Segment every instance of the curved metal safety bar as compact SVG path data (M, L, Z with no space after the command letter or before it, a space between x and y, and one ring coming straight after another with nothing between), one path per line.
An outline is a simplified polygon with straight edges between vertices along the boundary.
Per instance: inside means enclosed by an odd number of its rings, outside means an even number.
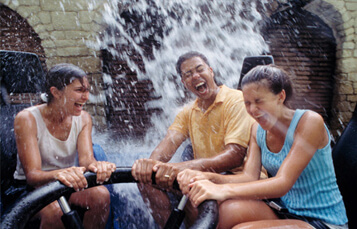
M24 197L16 201L11 210L4 214L1 219L1 229L12 229L14 228L23 229L29 220L44 207L63 196L67 196L74 192L74 188L69 188L58 181L54 181L39 188L31 192ZM212 229L216 228L218 221L218 203L214 200L207 200L197 207L199 212L198 218L191 228L194 229L203 228ZM136 182L131 173L131 167L120 167L113 172L109 180L103 184L126 183L131 183ZM88 172L83 175L86 177L88 184L88 188L99 185L96 182L96 173Z

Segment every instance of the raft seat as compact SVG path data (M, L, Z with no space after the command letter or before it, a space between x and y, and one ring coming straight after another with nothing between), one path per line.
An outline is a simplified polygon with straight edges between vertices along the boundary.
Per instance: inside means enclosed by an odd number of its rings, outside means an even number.
M347 213L349 228L357 228L357 220L356 216L357 208L357 103L352 117L348 124L334 146L332 153L333 159L336 175L338 185L343 198Z
M0 144L1 154L1 189L0 208L2 216L10 208L12 203L19 198L22 191L13 187L13 175L16 169L17 155L17 150L14 132L14 119L17 113L26 108L36 104L40 101L40 93L44 91L45 79L45 75L42 68L41 63L37 55L33 53L13 51L0 50L1 72L0 71L1 81L1 93L0 128L1 140ZM94 157L98 160L107 161L106 155L100 145L93 144ZM26 229L39 228L39 220L36 220L26 225ZM106 228L110 228L112 217L110 214ZM76 209L82 217L84 213L80 209ZM111 185L105 186L112 192Z
M14 119L17 113L25 108L33 105L39 101L39 94L44 88L45 79L42 67L39 59L37 55L32 53L12 51L0 50L0 54L1 68L0 72L1 80L1 110L0 121L1 125L0 129L1 137L0 147L1 151L1 197L0 201L2 215L6 207L18 197L15 190L10 190L13 180L13 174L16 168L16 161L17 151L14 133Z

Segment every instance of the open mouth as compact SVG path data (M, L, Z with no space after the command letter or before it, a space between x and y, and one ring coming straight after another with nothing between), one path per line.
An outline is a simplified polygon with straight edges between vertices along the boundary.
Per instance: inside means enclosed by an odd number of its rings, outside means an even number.
M200 93L204 93L206 91L207 87L206 83L205 82L202 82L198 83L195 87L195 89Z
M256 117L255 118L256 121L263 127L269 124L270 123L269 119L269 115L265 114L261 114L263 115L260 115Z
M75 106L81 108L83 107L85 103L75 103Z
M260 115L253 116L256 121L259 122L264 121L266 117L265 116L264 114L260 114Z
M257 115L253 117L256 119L258 119L264 116L262 115Z

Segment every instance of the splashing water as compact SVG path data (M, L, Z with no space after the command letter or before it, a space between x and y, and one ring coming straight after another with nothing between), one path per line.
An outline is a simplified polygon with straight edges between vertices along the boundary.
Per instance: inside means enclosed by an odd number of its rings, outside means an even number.
M216 80L232 88L237 88L242 63L245 56L260 55L269 49L259 31L259 23L262 19L257 10L257 3L261 9L264 4L260 1L243 2L234 0L218 1L180 0L140 0L134 2L130 0L114 0L108 2L104 8L103 19L109 28L97 39L96 48L108 50L111 54L124 60L128 63L129 67L137 72L139 80L148 79L152 81L155 93L161 99L145 103L147 108L159 108L163 110L161 114L151 116L153 127L147 130L147 136L144 143L148 148L154 147L162 138L184 101L193 98L182 85L180 77L176 77L175 64L179 56L185 52L194 50L201 52L206 55L215 73ZM120 52L129 44L142 57L145 67L144 73L137 64L130 59L130 53L124 51ZM146 56L141 46L146 40L154 40L161 45L154 47L150 57ZM131 25L120 15L124 10L130 14L141 18L140 25ZM133 30L133 26L139 26L137 30ZM125 142L124 145L136 145Z
M195 99L185 89L176 73L175 66L178 57L188 51L198 51L206 55L214 72L217 81L232 88L237 88L241 67L244 57L263 54L269 49L259 31L259 23L262 19L257 9L257 3L262 10L264 1L238 1L234 0L216 1L184 0L114 0L106 3L103 15L104 21L108 29L99 36L96 44L90 44L98 49L106 49L114 56L126 61L131 69L136 70L139 80L150 79L153 84L155 95L160 100L150 101L145 104L147 108L160 108L164 112L150 117L154 127L148 128L144 142L130 141L120 142L96 136L97 142L103 146L106 152L112 152L114 148L117 155L107 155L119 165L131 165L135 159L149 156L152 150L164 136L168 127L173 121L183 103ZM142 56L145 67L145 72L130 58L131 53L123 50L129 45ZM120 15L124 11L133 16L140 17L140 23L136 25L130 24L130 20L126 20ZM142 48L142 44L149 40L154 42L151 55L146 55ZM116 186L115 191L123 195L123 186ZM106 83L111 82L110 77L105 77ZM120 159L118 159L118 151L120 151ZM132 188L129 193L133 193Z

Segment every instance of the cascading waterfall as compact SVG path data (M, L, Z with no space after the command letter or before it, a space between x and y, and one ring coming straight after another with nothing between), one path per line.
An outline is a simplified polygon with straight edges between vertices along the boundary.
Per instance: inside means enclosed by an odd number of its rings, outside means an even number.
M155 93L161 99L146 103L147 108L153 108L157 107L163 110L162 114L151 117L153 127L148 129L144 145L153 147L163 137L167 128L172 122L183 102L193 98L184 88L180 78L176 76L175 65L176 61L180 55L188 51L194 50L204 53L208 58L216 76L216 80L232 88L236 88L238 84L242 62L245 56L258 55L267 52L268 48L259 32L259 23L262 19L257 9L257 3L262 10L264 6L262 1L238 1L234 0L218 1L178 0L140 0L136 1L126 0L114 0L107 3L103 14L104 22L108 27L98 39L97 48L108 50L111 54L127 61L128 65L137 72L139 80L148 79L152 81ZM123 46L131 45L142 58L146 69L145 73L130 58L128 52L121 51ZM143 21L135 31L120 15L124 10L134 15L139 15ZM154 47L151 56L147 57L140 46L144 41L153 39L158 43L160 47ZM106 75L105 80L110 83L111 77Z
M139 143L134 140L116 141L105 138L102 145L107 152L115 152L115 155L108 155L119 165L127 165L131 166L134 160L140 157L147 157L166 133L167 129L184 103L195 98L184 88L180 78L176 76L175 64L179 56L185 52L193 50L201 52L207 56L215 73L216 80L221 83L233 88L237 88L242 63L245 56L259 55L268 51L268 47L259 31L259 23L263 20L257 9L264 9L264 1L238 1L234 0L216 1L184 0L113 0L106 3L103 17L107 28L98 38L96 44L92 44L98 49L105 49L115 56L126 61L131 68L136 71L139 80L151 79L156 94L159 99L145 104L149 108L162 108L163 113L150 117L154 127L148 128L144 142ZM145 66L145 73L130 57L130 53L124 50L128 45L141 55ZM120 198L136 199L133 193L134 187L124 192L122 186L117 186L116 190ZM138 16L141 20L139 25L130 24L120 14L125 11L129 14ZM156 44L152 44L152 54L147 57L141 47L148 40L155 40ZM137 204L132 208L124 208L125 216L118 217L127 221L136 212ZM104 76L105 83L110 84L113 79L109 76ZM140 227L133 224L124 225L127 229ZM148 226L141 223L144 228Z

